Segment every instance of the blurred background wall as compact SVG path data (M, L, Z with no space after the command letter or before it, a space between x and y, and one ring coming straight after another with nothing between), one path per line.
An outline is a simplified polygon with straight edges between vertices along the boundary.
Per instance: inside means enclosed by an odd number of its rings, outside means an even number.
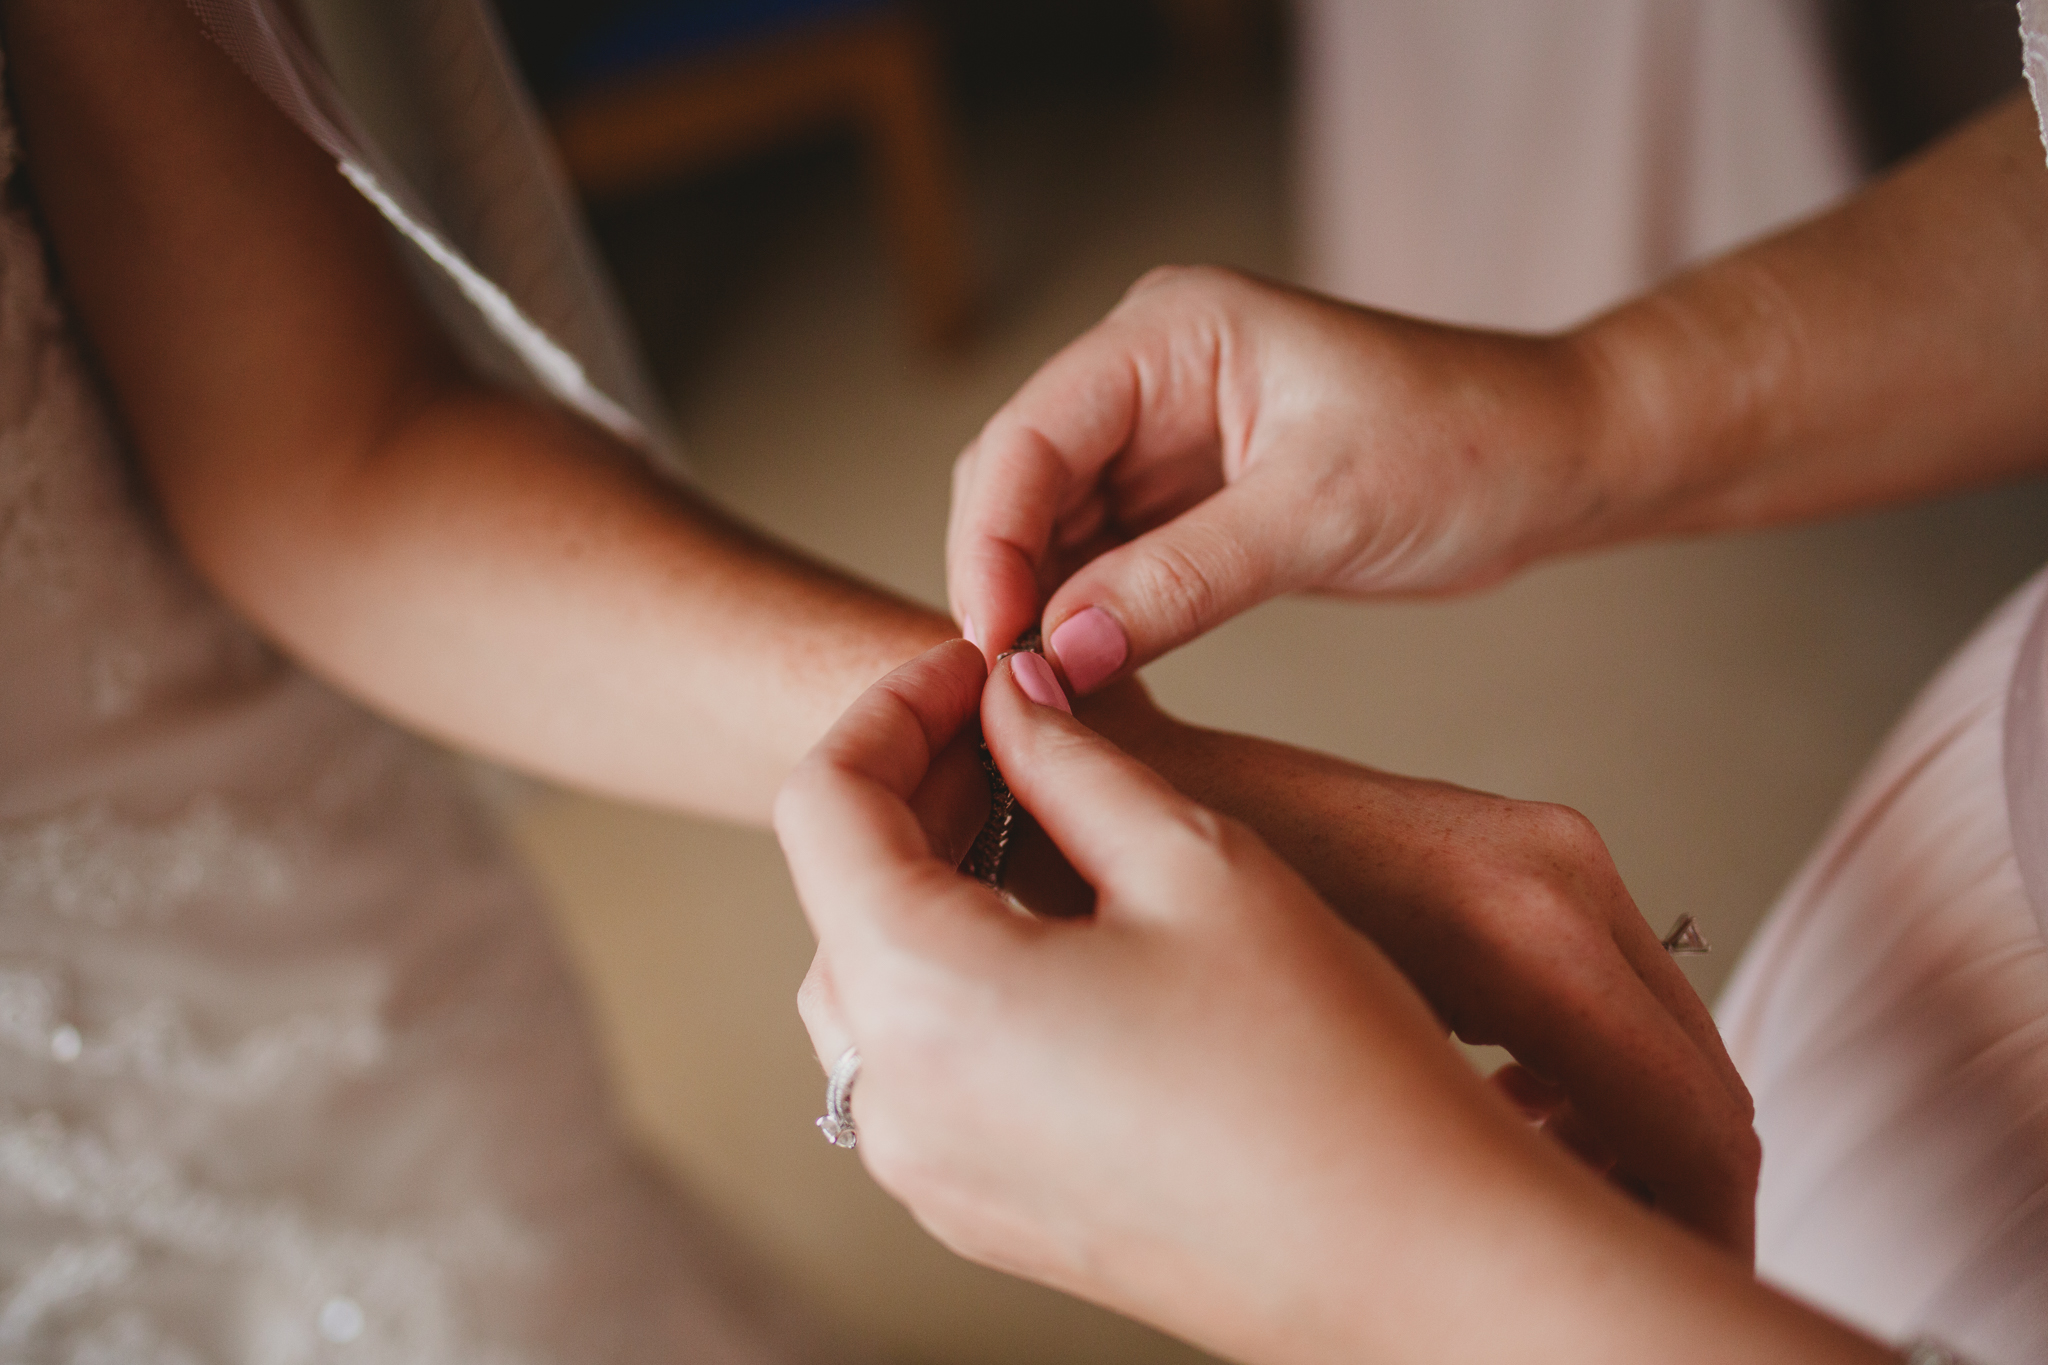
M701 481L715 496L793 541L923 600L943 604L942 538L949 462L982 421L1051 351L1096 320L1139 273L1163 261L1214 261L1408 310L1508 326L1561 325L1683 263L1820 205L2016 85L2020 67L2007 0L1299 0L927 0L503 0L504 19L586 194L595 231ZM1468 600L1427 606L1277 602L1164 661L1147 675L1165 704L1193 719L1323 748L1362 762L1575 805L1594 818L1653 924L1696 914L1717 950L1687 966L1710 997L1894 714L1984 612L2048 555L2048 490L2029 486L1814 527L1589 555ZM856 1341L903 1362L1175 1361L1196 1353L1111 1317L962 1264L933 1244L812 1128L823 1087L791 1004L811 947L770 836L552 791L508 803L507 821L554 900L616 1065L620 1102L638 1133Z

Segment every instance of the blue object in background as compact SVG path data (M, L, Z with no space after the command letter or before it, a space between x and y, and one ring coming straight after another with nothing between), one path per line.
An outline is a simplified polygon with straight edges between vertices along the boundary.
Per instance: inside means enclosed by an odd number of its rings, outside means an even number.
M571 47L553 73L558 87L569 88L602 82L648 67L696 56L819 21L889 9L890 0L644 0L608 17Z

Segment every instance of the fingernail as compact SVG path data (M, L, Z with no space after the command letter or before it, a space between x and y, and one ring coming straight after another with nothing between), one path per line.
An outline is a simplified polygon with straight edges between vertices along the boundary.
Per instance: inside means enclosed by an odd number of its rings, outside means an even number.
M964 638L979 648L983 648L983 642L977 630L971 614L963 614L961 621L961 628Z
M1071 714L1071 706L1049 664L1038 654L1026 651L1009 655L1010 670L1019 687L1035 703Z
M1088 607L1069 618L1054 631L1049 641L1077 694L1088 692L1106 680L1122 666L1128 654L1128 645L1125 635L1114 619L1098 607Z

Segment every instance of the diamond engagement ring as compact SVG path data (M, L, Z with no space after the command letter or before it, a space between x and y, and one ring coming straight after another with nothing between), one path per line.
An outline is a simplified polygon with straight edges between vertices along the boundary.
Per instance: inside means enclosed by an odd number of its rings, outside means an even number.
M849 1047L829 1070L825 1115L815 1121L827 1140L836 1147L850 1149L857 1145L857 1131L851 1109L851 1095L860 1070L861 1061L857 1048Z

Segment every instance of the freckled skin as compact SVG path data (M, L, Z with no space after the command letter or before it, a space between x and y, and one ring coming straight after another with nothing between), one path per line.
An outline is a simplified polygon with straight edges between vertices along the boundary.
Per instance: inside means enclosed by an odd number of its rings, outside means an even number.
M1531 1131L1523 1114L1557 1104L1557 1094L1524 1073L1505 1091L1489 1091L1446 1046L1429 1006L1369 940L1346 931L1312 889L1243 824L1197 806L1060 709L1036 704L999 668L975 703L982 662L973 646L955 642L906 665L851 709L784 787L775 823L820 944L801 1002L820 1060L860 1048L857 1154L877 1181L958 1253L1113 1307L1247 1365L1625 1362L1869 1365L1894 1356L1755 1282L1742 1261L1652 1215ZM921 775L901 762L909 729L940 736L979 713L982 730L1015 791L1093 890L1094 915L1082 921L1027 920L936 860L908 799ZM1417 828L1428 859L1464 827L1455 815ZM1554 830L1577 821L1532 806L1518 823Z

